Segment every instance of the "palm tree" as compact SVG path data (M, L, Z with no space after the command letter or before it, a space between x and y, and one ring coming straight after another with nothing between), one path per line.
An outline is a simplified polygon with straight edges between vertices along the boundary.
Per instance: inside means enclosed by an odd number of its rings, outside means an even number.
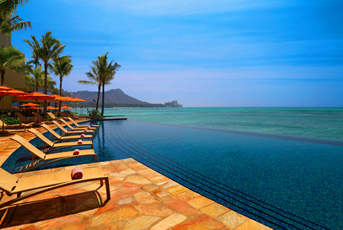
M50 66L50 69L55 75L60 77L60 88L59 93L61 97L62 95L62 85L63 77L69 75L73 67L73 66L71 63L72 61L69 56L65 56L60 58L55 59L53 65ZM61 101L59 104L59 113L61 110Z
M101 78L102 94L102 109L101 113L102 117L104 115L104 111L105 97L104 98L105 90L105 86L106 84L110 84L110 81L113 79L116 72L119 67L121 67L119 64L115 63L113 65L113 60L108 63L108 56L107 58L108 53L108 51L105 55L101 55L96 61L93 61L93 63L97 71L97 72Z
M30 72L32 73L30 73L35 84L35 89L36 87L35 91L38 92L38 87L42 85L44 77L44 70L43 72L42 67L37 67L39 68L35 68Z
M37 59L42 61L44 65L44 85L45 89L44 93L47 94L48 82L48 67L51 63L51 61L59 57L60 55L63 51L66 45L62 45L58 39L52 37L51 34L51 30L44 35L42 36L41 41L40 39L41 43L40 45L39 43L35 36L31 35L32 41L26 40L24 40L31 48L33 51L33 59ZM44 100L44 115L46 115L46 109L47 105L46 100Z
M6 70L19 71L20 71L18 67L23 63L24 63L26 59L25 58L23 54L15 47L2 47L4 48L0 48L0 69L1 81L1 85L2 87L4 83L4 79L6 71Z
M96 69L94 66L91 66L91 71L87 72L86 75L89 80L79 80L78 83L88 85L96 85L98 87L98 91L96 103L96 109L98 112L98 106L100 95L101 87L102 83L101 78Z
M4 34L10 34L10 33L15 31L19 31L28 27L32 28L31 27L31 23L30 21L24 22L24 21L21 17L17 16L12 17L12 16L16 11L18 7L23 5L29 1L27 0L0 0L0 32Z

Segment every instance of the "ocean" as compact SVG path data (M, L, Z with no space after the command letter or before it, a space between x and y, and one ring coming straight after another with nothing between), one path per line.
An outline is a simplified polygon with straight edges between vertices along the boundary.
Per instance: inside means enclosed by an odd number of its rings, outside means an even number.
M125 116L130 120L180 125L229 130L233 130L260 133L290 136L322 139L343 141L343 108L105 108L105 116ZM87 109L82 109L84 114Z

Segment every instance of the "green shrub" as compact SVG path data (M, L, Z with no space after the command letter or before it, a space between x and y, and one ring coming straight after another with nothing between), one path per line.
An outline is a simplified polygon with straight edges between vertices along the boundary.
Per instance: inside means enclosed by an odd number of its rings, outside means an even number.
M92 111L88 111L88 118L93 119L91 120L98 119L103 119L103 117L101 115L100 111L94 110L90 110Z
M19 118L15 117L11 117L5 116L3 121L4 121L5 124L10 125L14 124L18 124L22 123ZM2 118L1 119L2 121Z

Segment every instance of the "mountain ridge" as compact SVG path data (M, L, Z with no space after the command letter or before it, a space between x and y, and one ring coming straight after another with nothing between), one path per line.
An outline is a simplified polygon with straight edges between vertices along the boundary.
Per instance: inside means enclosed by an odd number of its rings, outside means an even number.
M107 91L105 91L105 107L182 107L175 99L175 101L158 104L155 104L142 101L130 96L126 94L120 89L116 89L112 89ZM64 92L65 96L70 96L80 98L85 100L88 101L84 103L84 106L95 106L97 95L98 93L95 91L82 90L84 91L70 92L66 91ZM102 101L102 96L100 92L99 105L101 105Z

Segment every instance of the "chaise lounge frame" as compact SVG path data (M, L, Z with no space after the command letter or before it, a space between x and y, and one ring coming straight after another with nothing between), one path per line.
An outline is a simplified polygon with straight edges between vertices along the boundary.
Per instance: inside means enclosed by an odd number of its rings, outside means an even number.
M19 172L22 172L34 169L51 163L76 157L93 156L93 157L96 163L97 161L97 156L94 151L93 149L81 150L80 149L79 155L73 155L73 151L46 154L38 149L29 142L20 136L18 135L14 135L11 139L17 142L26 149L32 154L32 163L29 164L24 166L19 169Z
M11 199L11 200L0 203L0 209L11 204L15 203L19 201L38 194L55 189L66 186L80 183L100 180L100 187L102 187L105 181L107 201L111 200L110 199L110 191L109 178L103 174L101 167L98 165L92 167L82 168L83 175L83 179L71 179L71 170L67 170L54 172L31 176L18 177L9 173L3 169L0 168L0 190L4 191L0 194L0 200L4 198L5 192L8 196L17 195L17 198ZM22 195L23 192L28 192L26 195Z

